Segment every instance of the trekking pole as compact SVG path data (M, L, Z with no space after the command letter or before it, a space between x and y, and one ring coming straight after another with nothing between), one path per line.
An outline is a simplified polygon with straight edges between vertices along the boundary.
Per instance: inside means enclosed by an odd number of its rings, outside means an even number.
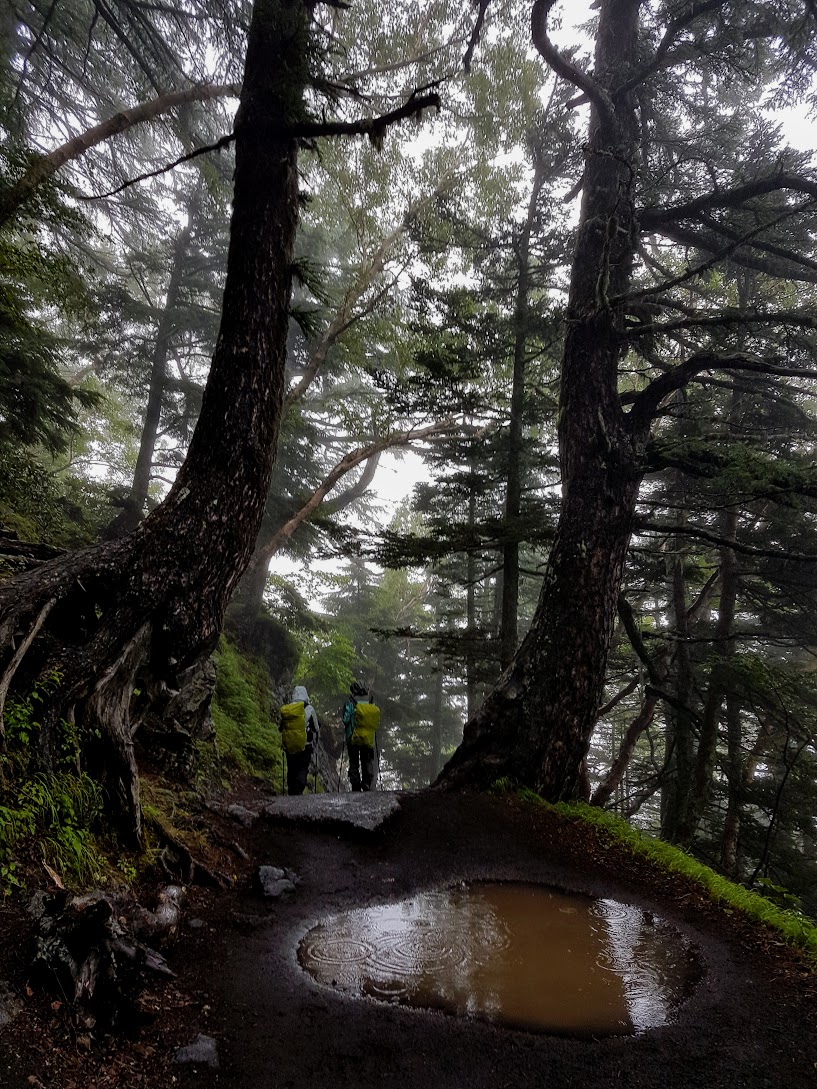
M374 739L375 744L376 764L377 784L375 789L383 789L380 785L381 781L380 770L380 751L376 733Z

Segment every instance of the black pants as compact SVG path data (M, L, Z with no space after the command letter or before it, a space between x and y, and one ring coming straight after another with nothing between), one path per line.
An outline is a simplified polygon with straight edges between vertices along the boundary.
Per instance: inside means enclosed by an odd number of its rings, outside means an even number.
M293 754L287 754L287 789L288 795L301 795L305 789L312 755L312 746L308 744L302 752Z
M356 745L349 742L347 746L349 759L349 776L353 791L371 791L374 776L375 754L373 747Z

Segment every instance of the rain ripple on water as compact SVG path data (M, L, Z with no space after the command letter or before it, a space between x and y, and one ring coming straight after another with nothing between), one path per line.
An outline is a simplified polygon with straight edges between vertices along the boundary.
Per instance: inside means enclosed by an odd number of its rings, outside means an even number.
M634 1034L670 1022L702 973L696 948L665 920L627 904L564 893L538 885L518 883L481 883L419 895L404 901L346 913L323 921L303 938L298 953L300 964L320 983L351 993L409 1005L486 1018L517 1027L577 1036Z

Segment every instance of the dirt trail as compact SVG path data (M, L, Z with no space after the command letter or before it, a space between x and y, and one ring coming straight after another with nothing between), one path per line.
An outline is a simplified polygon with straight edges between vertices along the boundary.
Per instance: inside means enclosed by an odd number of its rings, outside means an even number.
M790 952L771 943L768 936L711 906L683 880L659 875L650 865L599 850L592 834L534 807L500 798L423 795L401 798L401 811L380 832L361 834L333 827L259 822L244 842L254 861L293 869L303 878L294 895L268 904L251 889L248 868L238 892L207 894L192 905L207 925L189 930L171 960L193 998L173 1023L166 1022L161 1034L165 1050L174 1035L180 1045L200 1031L218 1039L220 1069L166 1065L166 1084L237 1089L364 1089L387 1086L409 1089L472 1089L532 1086L553 1089L811 1089L817 1084L814 982ZM676 1024L637 1037L582 1041L508 1030L481 1022L343 996L314 983L296 962L297 941L321 918L342 910L375 904L460 881L479 879L526 880L629 902L663 915L698 943L707 972Z

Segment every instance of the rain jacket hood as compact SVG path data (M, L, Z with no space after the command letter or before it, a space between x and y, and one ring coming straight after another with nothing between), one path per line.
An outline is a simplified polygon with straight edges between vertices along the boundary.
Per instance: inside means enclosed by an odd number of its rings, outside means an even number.
M309 700L307 689L302 685L298 685L293 688L292 697L293 702L303 701L307 728L307 745L313 745L317 739L319 729L319 725L317 715Z

